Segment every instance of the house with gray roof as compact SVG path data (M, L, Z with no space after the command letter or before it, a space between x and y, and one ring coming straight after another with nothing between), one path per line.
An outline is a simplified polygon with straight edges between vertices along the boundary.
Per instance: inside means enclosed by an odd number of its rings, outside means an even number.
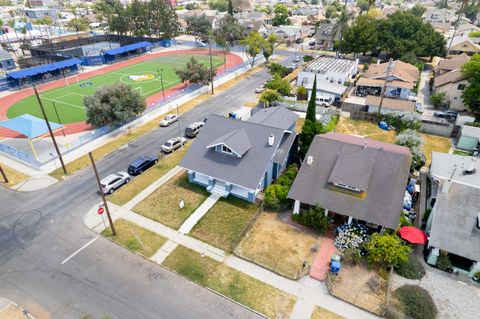
M350 224L354 219L360 222L366 222L392 229L398 227L409 172L411 155L408 148L392 144L339 133L330 133L315 136L304 161L288 194L288 198L295 200L293 214L299 214L301 204L318 205L325 209L325 214L332 213L344 216Z
M457 142L456 147L463 150L473 152L480 148L480 127L477 127L469 125L462 125L460 129L460 133Z
M297 150L297 136L295 132L296 121L298 116L294 113L282 107L262 109L256 112L246 121L242 121L217 115L211 115L203 128L182 160L180 166L188 170L189 182L204 186L210 192L225 197L231 195L254 203L257 196L264 188L272 183L284 170L291 161Z
M3 49L0 49L0 67L6 70L7 70L15 69L16 67L13 58L10 54L10 53Z
M480 196L480 158L476 157L432 152L432 162L429 173L431 189L431 195L428 202L432 209L427 221L426 230L429 240L428 246L429 252L427 262L432 265L436 265L440 250L447 252L454 268L470 277L480 270L480 204L479 200Z

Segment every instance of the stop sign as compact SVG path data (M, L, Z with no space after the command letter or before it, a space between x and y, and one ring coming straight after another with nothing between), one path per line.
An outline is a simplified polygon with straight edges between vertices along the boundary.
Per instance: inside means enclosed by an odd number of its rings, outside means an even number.
M99 207L97 211L98 214L100 215L104 213L104 208L103 207Z

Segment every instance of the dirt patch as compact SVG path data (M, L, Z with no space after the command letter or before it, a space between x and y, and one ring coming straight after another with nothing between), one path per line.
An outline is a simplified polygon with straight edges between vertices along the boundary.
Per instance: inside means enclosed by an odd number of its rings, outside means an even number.
M254 262L286 277L296 280L306 273L307 269L303 269L303 262L306 261L310 266L313 262L315 255L312 251L312 247L319 247L321 243L321 237L305 232L283 222L277 217L277 213L262 213L235 251L237 255Z
M381 129L374 123L366 121L354 120L350 118L341 117L337 125L336 124L335 132L358 136L389 143L395 143L395 131L386 131Z
M375 314L382 314L383 309L386 299L387 283L386 279L382 278L375 269L369 269L366 261L356 265L343 264L338 276L331 276L331 294L337 297Z
M341 316L327 310L323 308L316 306L313 313L312 314L311 319L343 319L345 318Z

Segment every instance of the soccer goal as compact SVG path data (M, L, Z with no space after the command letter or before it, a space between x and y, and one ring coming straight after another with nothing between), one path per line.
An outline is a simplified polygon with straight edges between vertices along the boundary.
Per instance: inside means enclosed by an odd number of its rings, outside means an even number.
M78 84L79 82L78 75L73 75L75 76L67 77L65 79L66 85L68 86L72 84Z
M141 86L138 87L133 89L132 91L136 91L140 93L141 96L143 96L143 91Z

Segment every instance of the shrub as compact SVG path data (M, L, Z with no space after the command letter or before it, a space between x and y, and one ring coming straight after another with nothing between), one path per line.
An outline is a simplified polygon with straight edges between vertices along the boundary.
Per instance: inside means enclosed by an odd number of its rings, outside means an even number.
M282 78L292 72L292 69L289 68L277 63L271 63L271 64L267 66L269 70L269 72L273 77L275 74L279 74Z
M289 202L287 198L288 193L293 182L298 172L298 166L294 164L288 167L284 172L277 180L275 184L270 185L265 189L264 204L266 209L273 210L279 210L282 206L286 206Z
M413 254L412 253L409 257L408 261L402 264L401 264L395 268L396 271L399 275L408 279L421 279L425 274L426 273L424 268L422 264L415 258Z
M465 125L475 127L480 127L480 122L468 122L463 125Z
M395 234L390 234L386 233L384 234L374 233L371 237L370 241L366 242L364 246L367 252L369 262L376 264L384 268L396 267L408 261L409 256L411 252L411 248L405 244L403 240Z
M297 99L300 100L307 100L307 91L305 87L303 86L299 86L297 89Z
M319 207L313 207L302 211L298 214L293 214L292 217L293 220L318 232L323 233L329 228L330 222L329 217L325 216L325 212L323 208Z
M282 95L285 96L289 95L291 91L291 87L289 82L286 80L282 79L282 78L279 74L275 74L271 80L266 83L266 88L270 89L275 90Z
M426 160L425 155L418 147L414 147L410 149L411 151L412 158L411 161L411 166L410 170L412 171L420 169L423 165L425 165Z
M365 225L357 224L348 224L346 223L336 228L336 236L334 241L334 245L340 252L345 252L349 249L354 249L359 251L362 256L366 253L363 249L364 243L369 240L368 230Z
M420 129L422 124L420 115L416 113L405 113L393 112L382 115L382 120L393 126L394 126L396 131L399 132L403 131L407 129L418 130Z
M361 253L362 252L358 249L353 248L349 248L345 250L344 255L345 262L351 264L355 265L358 264L362 256Z
M305 62L309 62L315 59L314 58L314 57L310 55L306 55L303 57L303 61Z
M441 250L440 255L437 259L437 261L436 265L438 269L445 271L450 271L452 268L452 264L448 256L448 253L444 251L442 251Z
M440 93L435 93L431 94L429 99L433 106L438 108L439 107L443 106L445 103L446 97L446 93L444 92L438 92Z
M400 302L405 315L415 319L432 319L436 318L438 312L434 302L428 291L420 287L413 285L406 285L399 288L395 291L395 295Z
M407 226L412 226L412 222L406 217L402 214L400 217L400 227Z
M411 129L407 129L396 136L396 141L394 142L398 145L405 146L409 148L421 146L419 145L422 143L422 139L417 132L417 131Z
M475 37L473 38L480 37L480 31L473 31L469 33L468 36L471 37Z

